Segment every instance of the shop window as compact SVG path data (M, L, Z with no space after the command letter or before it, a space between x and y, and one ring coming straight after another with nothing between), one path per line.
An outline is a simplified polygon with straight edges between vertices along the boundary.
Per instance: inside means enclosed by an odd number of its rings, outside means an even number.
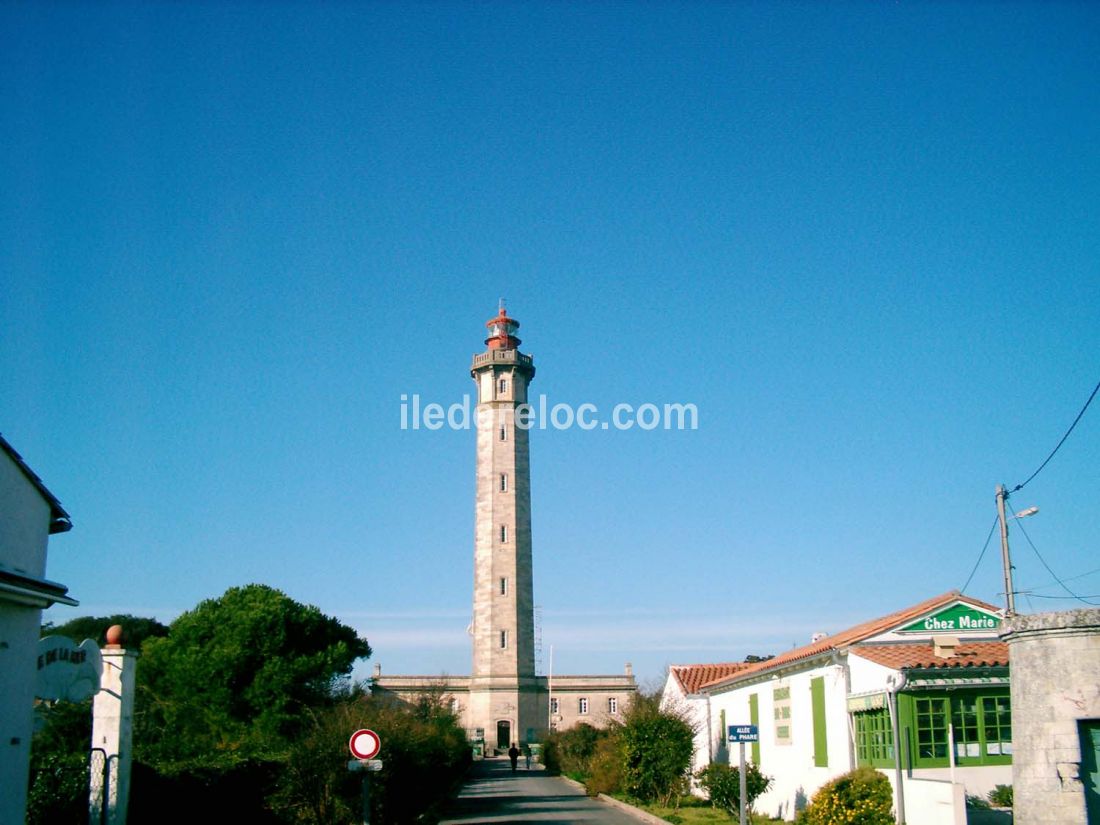
M791 734L791 714L790 687L776 688L773 693L774 729L776 745L790 745L792 741Z
M885 767L894 767L893 737L889 712L885 707L880 709L856 713L854 717L857 762L858 766Z
M942 767L950 764L949 746L953 749L955 764L967 766L1011 763L1012 745L1011 712L1009 695L1006 688L998 691L966 690L920 695L912 697L912 725L915 730L914 767Z

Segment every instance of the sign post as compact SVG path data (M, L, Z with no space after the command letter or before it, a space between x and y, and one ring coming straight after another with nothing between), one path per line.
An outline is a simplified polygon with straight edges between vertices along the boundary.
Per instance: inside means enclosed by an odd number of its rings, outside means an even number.
M730 725L728 729L728 739L729 743L738 742L740 762L739 769L739 823L745 825L747 810L747 786L745 748L745 742L759 742L758 726L754 725Z
M373 758L379 753L381 744L379 736L373 731L369 729L361 729L353 733L349 741L349 748L355 759L348 762L348 770L354 772L359 771L363 772L362 797L362 817L363 825L370 825L370 774L381 770L383 766L383 761Z

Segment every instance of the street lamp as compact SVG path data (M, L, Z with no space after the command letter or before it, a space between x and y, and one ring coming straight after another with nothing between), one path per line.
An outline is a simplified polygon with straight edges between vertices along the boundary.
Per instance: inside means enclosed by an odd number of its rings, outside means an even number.
M1005 617L1016 615L1008 537L1008 530L1005 512L1005 500L1009 497L1003 485L998 485L996 492L997 508L1000 527L1006 598L1006 606ZM1035 515L1040 509L1036 506L1032 506L1014 514L1017 519Z

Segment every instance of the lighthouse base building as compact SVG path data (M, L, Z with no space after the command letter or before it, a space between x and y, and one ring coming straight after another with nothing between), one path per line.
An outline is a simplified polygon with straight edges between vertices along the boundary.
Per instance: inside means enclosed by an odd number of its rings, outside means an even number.
M376 669L371 691L401 700L413 700L427 692L447 696L472 740L491 750L506 750L512 745L538 741L548 729L564 729L584 721L599 727L618 718L637 689L629 663L621 675L541 676L535 673L529 442L529 429L517 421L517 410L528 403L528 387L535 374L533 358L519 350L518 322L508 316L502 305L498 315L488 322L487 350L473 356L470 373L478 388L473 616L471 628L473 654L471 676L386 676Z

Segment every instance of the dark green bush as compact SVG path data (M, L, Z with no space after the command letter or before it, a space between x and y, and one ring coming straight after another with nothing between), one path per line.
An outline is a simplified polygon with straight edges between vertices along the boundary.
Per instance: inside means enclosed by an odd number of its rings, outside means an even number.
M814 796L810 805L803 812L798 821L807 825L849 825L854 822L860 825L893 825L894 819L892 812L892 788L885 775L870 767L861 767L834 779L822 786Z
M988 795L989 802L998 807L1013 807L1013 785L998 784Z
M643 801L657 801L667 806L672 799L687 792L689 770L694 747L694 728L679 712L660 709L659 697L639 696L631 703L618 736L622 744L623 790L631 796Z
M732 767L725 763L712 763L694 774L700 786L706 793L712 805L727 812L732 816L739 814L740 802L740 772L738 767ZM754 800L767 790L773 779L762 774L754 763L749 762L746 766L746 778L747 806L750 811Z

